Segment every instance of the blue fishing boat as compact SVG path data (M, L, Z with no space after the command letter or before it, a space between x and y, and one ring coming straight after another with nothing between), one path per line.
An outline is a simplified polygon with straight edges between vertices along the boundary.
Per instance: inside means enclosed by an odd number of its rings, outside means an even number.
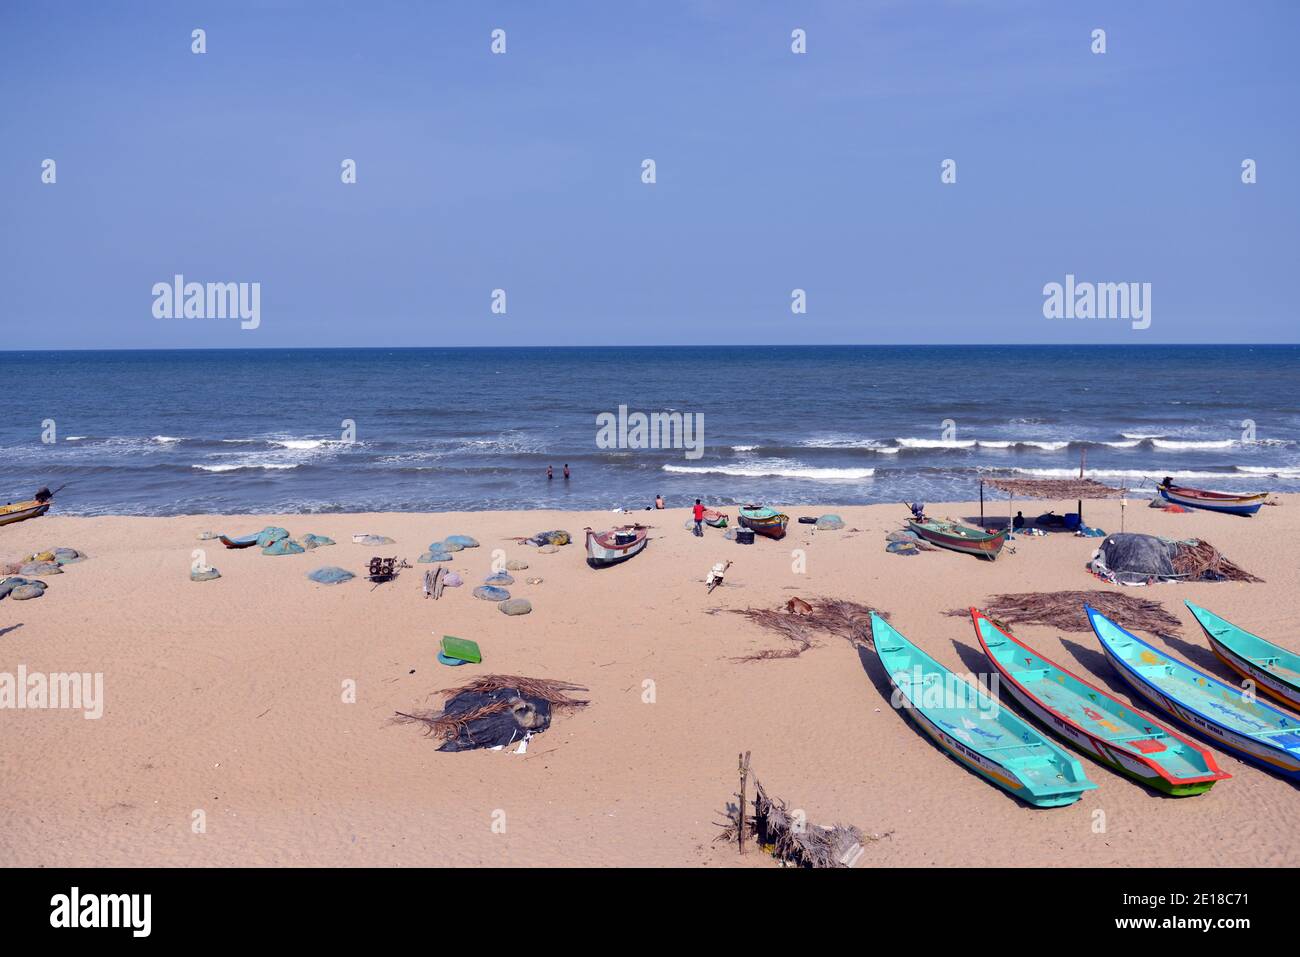
M1230 685L1172 658L1123 629L1091 607L1085 606L1089 619L1109 661L1139 696L1164 710L1186 726L1231 754L1292 780L1300 781L1300 719L1245 695L1241 688Z

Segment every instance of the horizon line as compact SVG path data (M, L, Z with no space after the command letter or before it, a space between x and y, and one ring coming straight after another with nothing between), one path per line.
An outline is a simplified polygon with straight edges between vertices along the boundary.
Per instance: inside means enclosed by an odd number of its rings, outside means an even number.
M1041 342L1020 343L960 342L855 343L842 342L758 343L696 343L561 345L478 345L304 346L298 345L244 346L97 347L56 349L0 348L0 354L16 354L37 353L46 354L120 352L223 352L297 350L307 351L482 350L611 349L739 349L774 348L800 349L815 348L973 348L996 349L1053 348L1151 348L1158 347L1213 348L1300 347L1300 342L1238 342L1061 343Z

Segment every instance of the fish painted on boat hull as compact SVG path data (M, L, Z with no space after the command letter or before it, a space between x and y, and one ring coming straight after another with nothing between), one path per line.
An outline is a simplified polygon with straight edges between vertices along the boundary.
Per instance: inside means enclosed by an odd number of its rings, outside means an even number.
M1036 731L980 689L957 677L920 650L874 612L871 617L874 649L894 688L903 710L939 746L961 764L1029 804L1039 807L1063 806L1076 802L1084 791L1098 787L1086 775L1079 762L1041 737ZM937 690L941 697L939 704L929 700Z
M974 607L970 611L981 648L998 671L1010 697L1043 726L1089 757L1158 791L1173 796L1199 795L1231 775L1219 768L1212 753L1058 665L994 624Z
M1167 655L1133 635L1093 609L1085 605L1092 627L1109 661L1138 695L1170 714L1188 728L1234 756L1294 781L1300 781L1300 720L1258 700L1246 701L1241 689L1224 683Z
M1217 657L1239 675L1254 682L1258 688L1289 707L1300 711L1300 655L1265 640L1190 602L1184 602L1200 625Z
M1157 483L1156 488L1161 496L1170 502L1184 507L1247 516L1255 515L1266 500L1268 493L1242 494L1199 489L1174 485L1167 482Z

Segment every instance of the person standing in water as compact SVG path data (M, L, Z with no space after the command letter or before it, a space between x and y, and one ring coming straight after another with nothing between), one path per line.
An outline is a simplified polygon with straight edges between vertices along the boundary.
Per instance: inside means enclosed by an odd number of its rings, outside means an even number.
M563 477L566 481L570 479L570 472L569 467L566 462L563 466Z
M664 501L661 494L656 496L654 508L657 510L662 510L665 508Z
M547 476L548 480L553 480L554 475L553 474L553 467L549 465L547 467Z

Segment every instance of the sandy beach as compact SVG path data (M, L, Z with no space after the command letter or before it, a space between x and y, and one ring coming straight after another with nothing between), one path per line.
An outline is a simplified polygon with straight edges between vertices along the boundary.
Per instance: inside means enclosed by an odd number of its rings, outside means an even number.
M1252 866L1300 864L1300 814L1293 785L1216 751L1220 765L1235 776L1201 797L1168 800L1081 756L1096 789L1065 809L1033 810L958 766L890 707L884 670L843 640L829 637L796 659L736 661L781 640L725 610L782 605L790 596L848 598L886 610L903 633L956 672L987 672L968 620L943 615L1001 592L1110 589L1083 568L1099 541L1062 534L1019 539L995 564L942 550L905 558L885 553L884 534L901 526L901 506L790 508L793 516L838 512L848 528L823 532L792 522L786 540L741 547L710 528L702 540L685 531L686 508L633 515L654 525L648 549L630 562L600 572L587 568L580 540L549 555L507 539L554 528L608 527L621 519L604 511L69 518L53 515L0 529L0 559L67 545L91 556L50 579L43 598L0 603L0 672L103 672L105 713L96 721L72 711L0 711L0 862L9 865L538 865L775 866L767 856L713 843L736 784L736 755L746 749L765 788L820 823L851 823L876 836L861 864L893 866ZM1276 642L1300 649L1300 495L1251 519L1206 513L1170 514L1130 501L1125 530L1207 539L1266 583L1166 585L1137 589L1183 620L1182 640L1162 642L1173 654L1228 680L1181 601L1189 598ZM589 708L559 715L523 756L493 751L443 753L416 728L390 723L394 713L433 705L430 694L488 672L563 679L588 687ZM1131 701L1091 636L1025 626L1016 634L1062 664ZM269 524L332 537L340 544L304 554L273 557L197 539L205 531L246 534ZM423 597L418 557L429 542L451 534L472 535L483 547L458 552L449 567L467 581L436 602ZM471 595L498 550L530 564L510 590L533 603L532 615L510 618ZM415 566L387 584L316 585L305 573L326 564L357 571L374 554L403 556ZM446 633L476 640L485 662L454 669L435 663L438 639ZM1088 524L1119 531L1119 502L1086 503ZM196 547L222 572L217 581L192 583L188 573ZM708 595L702 582L712 562L734 560L723 587ZM931 506L938 516L977 517L977 504ZM351 543L356 533L388 535L397 543L382 548ZM1041 502L1034 510L1073 511L1073 502ZM794 549L806 552L806 573L792 572ZM345 681L356 681L356 703L342 700Z

